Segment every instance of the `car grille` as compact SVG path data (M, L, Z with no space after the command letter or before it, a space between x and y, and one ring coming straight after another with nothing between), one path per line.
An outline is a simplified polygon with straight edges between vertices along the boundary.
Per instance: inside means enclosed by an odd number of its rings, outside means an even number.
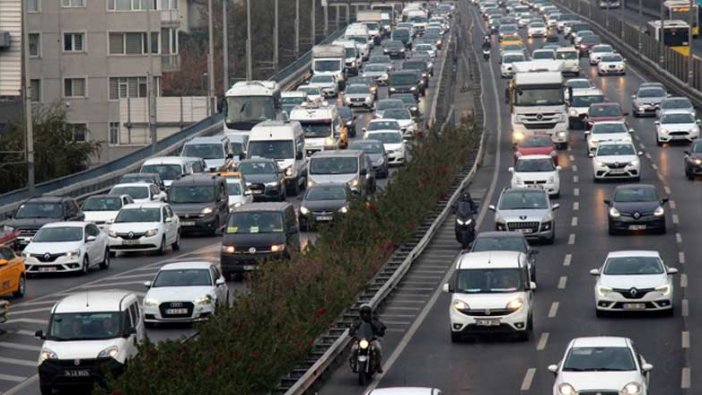
M117 233L117 236L121 237L122 239L129 240L136 240L144 236L144 233L128 232L124 233Z
M524 184L527 185L542 185L546 184L546 181L544 180L539 180L535 181L525 181Z
M335 212L327 211L313 211L312 213L313 215L326 216L333 215L334 213Z
M254 191L256 190L261 191L262 194L265 190L265 185L261 183L254 183L256 184L251 184L249 187L250 190Z
M653 215L653 212L651 211L647 212L639 211L629 212L625 212L620 210L620 214L623 216L628 217L634 217L634 214L638 212L639 214L639 218L643 218L644 217Z
M159 308L162 317L167 318L179 318L188 317L192 316L192 313L194 309L194 306L192 302L169 302L165 303L160 303ZM175 308L181 309L183 308L187 309L187 314L168 314L165 312L169 309L173 309Z
M512 311L507 309L471 309L469 310L461 310L462 313L470 316L483 317L504 316L512 313Z
M688 132L684 131L677 131L673 132L670 132L669 135L672 136L687 136L688 134Z
M586 392L581 391L577 393L580 395L619 395L619 392L617 391L584 391Z
M615 163L607 163L606 166L611 169L621 169L626 167L628 163L624 162L624 163L617 162Z
M23 236L33 236L37 233L38 229L19 229L20 235Z
M363 98L351 98L351 101L354 102L363 102L366 100Z
M530 221L526 222L508 222L507 225L508 230L523 229L531 229L535 232L538 231L540 223L535 221Z
M41 262L52 262L56 260L59 257L65 255L62 253L59 253L55 254L31 254L31 256L37 259Z
M109 362L111 358L90 358L88 359L50 359L45 361L45 362L57 367L71 368L75 368L84 369L94 367L99 368L103 364ZM76 365L76 360L78 362Z
M271 248L267 247L250 247L236 246L235 253L235 254L240 255L253 255L269 253Z
M551 129L555 127L557 123L555 122L524 122L524 126L528 129Z
M631 288L629 289L614 289L614 291L619 293L623 296L628 299L640 299L644 297L647 293L654 291L654 288L639 289ZM635 294L634 296L632 293L633 291Z

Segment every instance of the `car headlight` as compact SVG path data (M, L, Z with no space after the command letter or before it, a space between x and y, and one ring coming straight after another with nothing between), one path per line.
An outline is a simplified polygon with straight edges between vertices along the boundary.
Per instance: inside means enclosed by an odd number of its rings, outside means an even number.
M348 206L345 206L341 207L338 211L343 214L347 213L349 211L349 207Z
M22 252L22 257L25 259L27 259L31 257L31 253L27 252Z
M364 350L368 348L370 344L369 343L366 339L364 339L359 342L359 347Z
M690 128L689 131L689 133L693 133L698 132L700 131L698 129L693 127L694 128Z
M548 182L552 184L556 182L556 180L554 176L550 176Z
M410 106L410 111L414 112L418 111L418 107L416 106L412 106L411 108Z
M222 252L228 254L234 254L236 250L235 246L226 245L222 245Z
M79 257L81 253L80 249L76 250L75 250L67 252L65 254L67 258L72 258Z
M275 253L276 252L281 252L285 250L285 244L279 244L277 245L272 245L271 248L271 252Z
M623 395L637 395L641 394L642 390L642 388L641 384L635 382L631 382L631 383L626 384L623 388L620 393Z
M211 304L213 300L211 295L207 295L205 296L196 298L194 301L194 304L198 305Z
M113 230L109 229L108 230L107 232L109 237L116 238L117 236L117 232Z
M345 102L350 103L351 103L351 98L349 97L345 97Z
M571 109L570 111L570 115L574 117L578 116L578 111L575 109Z
M521 131L514 131L513 134L513 140L518 141L520 141L524 139L525 138L525 134Z
M598 295L603 296L603 297L608 295L609 293L613 292L613 289L610 287L603 286L599 286L598 285L597 290Z
M334 139L330 137L327 137L324 141L325 146L333 146L335 143Z
M364 101L367 103L373 102L372 101L373 98L371 96L367 96Z
M672 288L669 284L664 284L666 285L662 285L655 288L655 291L662 293L664 295L670 295Z
M609 211L609 215L612 217L617 218L621 216L621 214L615 207L611 207Z
M456 219L457 224L462 225L470 225L472 223L472 219L463 220L459 218Z
M636 167L640 164L638 159L637 159L635 160L634 160L630 162L629 162L628 166L632 166Z
M271 182L266 182L265 185L267 187L275 187L279 184L275 181Z
M409 89L412 91L416 91L416 86L413 86Z
M293 174L293 169L291 165L290 167L288 167L285 171L285 175L288 176L292 176Z
M40 363L48 359L58 359L58 357L56 353L51 350L47 348L42 348L40 352Z
M110 346L101 351L100 352L97 357L98 358L112 358L116 357L120 349L116 346Z
M604 167L606 166L605 162L604 162L597 160L595 164L596 164L597 167Z
M665 212L662 206L658 206L654 211L654 216L663 216Z
M557 131L557 136L560 137L564 137L566 136L566 132L564 131L559 131L558 133Z
M201 214L208 215L206 214L211 214L213 211L214 210L210 207L206 207L201 210Z
M595 138L591 138L590 141L591 143L596 145L597 144L599 143L599 139Z
M144 306L151 306L153 307L158 306L159 302L159 301L153 298L145 298L143 304L144 302Z
M696 158L692 160L693 163L697 165L698 165L702 164L702 159Z
M457 311L466 310L470 310L470 306L465 302L461 300L456 300L453 302L453 306Z
M157 233L158 235L159 229L157 228L152 228L154 229L150 229L145 232L145 236L148 237L155 236Z
M391 87L388 89L392 92L396 91L396 88L395 87Z
M662 129L659 129L659 132L662 134L667 134L670 132L666 129L664 128L660 128Z
M308 180L307 181L307 186L309 187L311 187L317 184L316 183L314 180L310 179Z
M349 185L352 187L357 187L359 185L359 181L358 178L354 178L354 179L350 181Z
M307 208L303 206L301 206L300 209L300 213L304 215L305 215L309 214L310 210Z
M384 161L384 157L383 159L382 157L376 161L375 164L376 166L380 166L383 165Z
M560 395L577 395L577 392L573 386L567 383L563 383L558 386L558 390Z

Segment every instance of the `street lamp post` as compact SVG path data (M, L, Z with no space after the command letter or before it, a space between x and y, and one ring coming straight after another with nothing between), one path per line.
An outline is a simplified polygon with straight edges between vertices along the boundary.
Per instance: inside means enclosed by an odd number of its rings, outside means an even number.
M642 42L641 38L643 33L642 28L643 21L642 8L642 0L638 0L638 33L640 34L637 34L638 40L638 53L641 54L642 48Z
M664 3L662 0L660 7L660 27L657 38L659 51L659 55L660 67L664 67L666 58L665 49L665 37L664 30L665 24L664 9Z
M223 60L222 64L223 70L223 96L229 88L228 46L228 40L227 9L227 4L229 0L222 0L223 12L222 20L223 38Z
M279 60L279 0L274 0L274 24L273 41L274 53L273 60L273 64L274 72L277 72L278 68Z
M693 40L692 30L693 26L693 10L694 4L693 0L690 0L690 5L689 7L688 18L689 23L688 38L689 51L688 56L688 85L693 88L694 84L694 73L693 66L694 68L693 55L693 48L692 44Z
M208 0L208 38L209 44L207 62L208 84L208 96L207 100L209 104L209 115L213 115L215 111L214 110L213 100L214 94L214 70L213 57L214 53L213 30L213 13L212 0Z
M23 30L23 55L24 81L25 119L25 150L27 165L27 186L30 196L34 196L35 188L34 147L32 104L31 81L29 67L29 29L28 22L27 3L23 2L22 10Z
M251 17L251 0L246 0L247 14L247 32L246 49L247 73L246 75L247 81L251 81L253 78L252 40Z

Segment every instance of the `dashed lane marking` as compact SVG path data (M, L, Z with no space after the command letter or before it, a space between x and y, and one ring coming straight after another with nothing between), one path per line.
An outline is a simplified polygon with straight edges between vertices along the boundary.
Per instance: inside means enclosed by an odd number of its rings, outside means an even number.
M683 349L687 349L690 348L690 333L687 331L683 331L681 335L681 344Z
M578 168L577 165L573 164L575 165L572 165L572 171L574 172L578 172Z
M680 287L682 288L686 288L688 284L688 279L687 274L683 273L680 276Z
M146 273L127 275L120 275L113 278L119 280L124 280L132 278L144 278L146 282L148 279L153 278L158 271L159 270L154 270L153 273Z
M27 323L31 324L48 325L48 320L44 319L21 318L16 318L18 319L12 319L8 320L8 322L17 323Z
M537 344L537 345L536 349L539 351L543 351L546 347L549 337L549 333L547 332L543 332L545 333L542 333Z
M659 172L657 172L657 178L662 182L664 182L664 178L662 174Z
M574 175L573 178L573 183L578 183L579 181L579 177L576 175Z
M575 226L574 227L578 225L578 217L572 217L571 224L571 226Z
M572 154L568 156L568 157L571 162L575 161L575 159L573 155Z
M676 209L676 204L674 200L670 200L668 203L670 208L672 209Z
M675 235L676 241L679 244L683 243L682 242L682 236L678 231Z
M651 166L654 170L658 170L658 165L656 163L652 162L651 161Z
M550 310L549 308L548 318L555 318L557 315L558 310L559 306L559 302L553 302L551 305Z
M16 376L14 375L0 374L0 381L7 381L14 382L18 383L23 381L27 378L26 377Z
M648 152L646 152L645 155L649 160L653 158L652 157L650 153Z
M566 276L561 276L558 283L558 289L565 289L567 284L567 281L568 277Z
M4 357L0 357L0 363L4 363L8 364L22 366L35 367L38 365L37 364L36 360L25 360L13 358Z
M574 211L578 211L579 209L579 202L573 202L573 209Z
M386 320L382 323L389 325L404 326L408 325L411 321L394 321Z
M571 245L575 244L575 234L571 234L569 235L568 244Z
M646 147L644 143L642 142L639 143L641 150L645 150Z
M673 214L672 216L672 220L674 224L679 224L679 216L677 214Z
M691 385L691 369L688 367L686 367L682 369L681 380L681 388L684 389L689 389Z
M670 195L672 192L669 186L665 185L667 186L664 186L664 190L667 195Z
M686 262L686 257L684 252L678 252L678 260L680 264L685 264Z
M687 299L683 299L681 302L681 315L684 317L688 317L689 315L689 303Z
M521 391L529 391L531 387L536 371L536 368L529 368L526 373L521 386Z
M572 254L566 254L563 261L563 266L570 266L570 265L572 261Z
M35 313L38 312L42 312L51 310L53 306L45 306L47 307L31 309L23 310L11 310L7 315L8 317L12 317L18 315Z
M108 281L95 284L88 285L78 288L81 289L91 289L98 288L111 287L127 285L143 285L143 281L135 281L131 280L133 281L110 282Z
M580 194L580 192L579 188L574 188L573 193L574 196L579 196Z
M0 348L4 348L29 351L34 351L38 352L42 349L41 348L40 346L29 345L17 343L4 342L0 342Z
M391 306L387 306L383 308L383 311L394 310L414 311L416 311L420 309L416 307L409 307Z

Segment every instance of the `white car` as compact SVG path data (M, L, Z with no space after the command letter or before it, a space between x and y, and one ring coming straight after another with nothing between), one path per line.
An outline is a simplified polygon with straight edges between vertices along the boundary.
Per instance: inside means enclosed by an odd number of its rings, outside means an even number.
M424 52L428 53L431 58L435 58L437 55L437 49L433 44L429 43L420 43L413 46L413 51L416 52Z
M181 227L179 218L167 203L153 202L154 203L133 204L123 207L118 214L114 222L108 229L109 245L111 253L119 251L129 252L146 251L157 251L163 255L167 247L171 246L173 250L180 250L180 243Z
M320 87L316 86L305 85L301 85L295 90L305 92L310 103L315 104L322 104L326 102L324 99L323 94Z
M218 306L226 306L229 302L229 290L224 277L217 264L203 261L195 261L191 262L180 262L168 264L161 267L153 280L143 283L148 290L144 296L143 307L146 325L161 322L191 322L204 320L215 314Z
M85 275L89 271L90 267L98 265L103 269L107 269L110 265L109 246L107 235L100 230L95 224L87 222L54 222L41 227L32 240L22 252L25 262L27 273L55 273L78 272Z
M94 223L101 229L106 228L114 219L121 208L125 205L133 203L131 196L124 194L126 195L95 195L87 198L82 204L81 209L85 215L84 221Z
M403 136L407 138L414 138L416 133L417 129L416 123L411 114L409 110L405 108L400 109L392 108L384 111L382 119L389 119L396 120L400 126Z
M696 111L689 98L683 97L669 97L662 100L659 107L656 110L656 115L659 119L664 113L686 113L691 114L694 118L696 115Z
M677 269L668 267L664 263L658 251L615 251L608 254L602 267L590 271L591 275L598 277L594 288L596 312L598 317L614 312L663 311L673 315L674 287L671 276L678 273Z
M244 184L243 180L241 178L227 177L224 179L226 180L228 196L228 203L231 210L242 205L252 203L253 199L252 193L248 190Z
M377 131L370 131L365 133L364 139L369 139L381 141L387 154L388 165L401 165L407 163L407 154L406 143L403 138L402 133L395 130L381 130Z
M602 55L598 64L597 65L597 69L598 75L602 76L611 74L626 75L626 60L619 54L613 53L609 54Z
M370 77L375 79L378 83L383 85L387 83L389 76L387 67L383 64L365 64L361 73L362 77Z
M624 121L603 121L599 122L596 122L589 131L585 131L588 148L588 153L596 151L599 144L603 142L610 141L626 142L631 143L632 141L631 135L634 131L633 129L629 129Z
M166 192L162 191L157 185L145 182L137 182L135 183L127 183L117 184L111 188L111 190L107 193L110 195L128 195L132 198L134 203L145 203L155 201L165 202L167 200L167 196Z
M692 142L700 136L699 120L695 119L693 115L689 113L669 113L664 115L657 121L655 121L656 129L656 134L657 144L660 146L667 142L678 141L687 141Z
M638 181L641 175L641 164L639 158L642 152L637 152L634 146L631 142L615 142L611 141L599 143L595 152L588 155L592 158L593 170L593 177L595 181L612 178L624 178L631 179Z
M558 364L548 365L548 370L556 375L552 395L604 394L639 395L648 395L649 373L653 368L639 353L630 339L622 337L585 337L573 339L568 345L563 358Z
M511 183L511 188L530 187L541 188L545 190L550 197L558 197L560 193L560 179L559 175L561 168L560 166L554 166L553 159L550 155L526 155L518 158L514 167L510 167L509 170L512 174Z
M599 44L592 47L589 52L589 64L594 65L598 64L602 56L606 54L611 54L616 52L612 46L608 44Z
M512 78L516 72L514 69L514 63L519 62L523 62L527 60L523 52L518 52L506 52L502 55L500 69L501 76L504 78Z
M527 32L528 38L543 37L547 35L548 29L545 23L541 22L530 22L527 28Z
M332 75L315 75L310 78L306 86L316 87L320 88L320 89L324 98L335 97L338 95L338 83L336 77Z
M544 60L548 61L552 60L556 60L555 50L551 49L537 49L532 52L532 59L533 61Z

